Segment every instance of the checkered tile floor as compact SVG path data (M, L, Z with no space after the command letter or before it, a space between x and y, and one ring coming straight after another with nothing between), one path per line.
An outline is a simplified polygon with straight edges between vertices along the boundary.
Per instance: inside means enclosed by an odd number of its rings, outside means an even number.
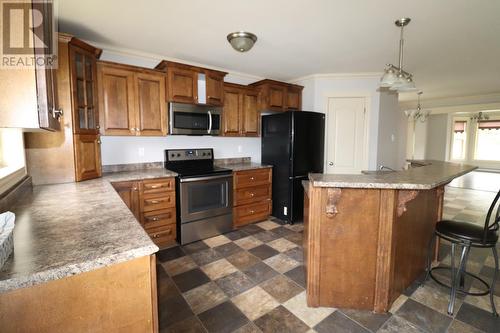
M491 316L488 297L458 297L455 308L455 317L446 315L448 292L430 280L422 287L416 282L397 300L388 314L375 314L367 311L327 308L307 308L306 302L302 242L302 225L282 225L277 221L264 221L230 233L180 247L176 247L161 251L157 256L160 332L374 332L500 332L500 319ZM445 217L481 223L495 193L453 188L448 187L445 198ZM484 277L487 281L491 281L494 264L491 250L472 249L467 269ZM440 250L443 263L449 263L450 245L442 244ZM495 301L500 310L500 282L497 282ZM474 290L477 286L466 281L466 286Z

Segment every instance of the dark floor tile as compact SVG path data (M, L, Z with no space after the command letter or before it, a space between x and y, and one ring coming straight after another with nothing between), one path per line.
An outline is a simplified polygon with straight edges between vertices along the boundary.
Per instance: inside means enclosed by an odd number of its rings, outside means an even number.
M297 233L283 226L281 226L277 228L271 230L271 232L277 235L279 237L277 238L288 236L286 235L291 235Z
M232 332L235 333L262 333L262 331L252 322L250 322L245 325L234 331Z
M471 250L468 257L468 261L474 261L478 263L484 263L487 257L488 256L492 254L492 253L491 249L487 248L471 248Z
M490 286L493 281L493 275L495 271L495 269L491 267L487 266L483 266L479 274ZM497 275L494 292L495 295L500 297L500 272L498 272ZM472 285L478 289L483 290L486 288L478 281L474 281Z
M168 276L161 266L157 271L158 308L159 324L160 328L165 328L179 321L181 321L193 315L193 313L185 300L182 296L172 280Z
M199 319L195 316L191 316L168 327L160 330L160 333L205 333L206 331Z
M282 237L276 234L271 231L262 231L262 232L254 234L252 236L257 239L265 243L279 238Z
M441 243L439 249L439 258L441 259L445 258L449 253L450 255L451 250L451 246L449 244L445 244Z
M294 248L293 248L284 252L284 254L300 263L303 263L304 261L304 253L302 247L296 247Z
M391 316L377 332L378 333L429 333L424 331L420 328L412 323L396 315Z
M300 286L304 288L306 288L305 266L299 266L283 274L292 280Z
M238 239L240 239L248 236L249 234L247 233L243 230L236 230L225 234L224 235L231 240L234 241Z
M285 276L281 275L276 275L276 276L258 285L263 289L279 302L283 303L302 292L304 289L291 280Z
M223 257L227 257L233 254L244 250L232 242L226 244L218 246L214 248L213 248L217 253Z
M301 233L292 233L294 234L286 235L284 238L290 241L295 243L300 246L302 246L303 238L303 234Z
M314 329L319 333L329 333L333 332L344 333L370 333L370 331L363 327L358 324L349 318L339 311L335 311L315 326Z
M240 310L229 301L221 304L215 307L200 314L199 318L205 327L209 332L225 333L229 333L247 324L248 320Z
M447 333L484 333L484 332L458 320L453 320L449 328L448 329Z
M263 231L264 229L261 228L256 225L252 224L246 226L241 229L242 230L248 234L251 235L258 233Z
M396 314L406 320L416 325L425 331L432 332L445 332L451 322L452 318L442 314L426 306L411 299L408 299L399 309Z
M191 254L205 249L210 248L202 241L198 241L193 243L192 243L182 246L182 248L186 254Z
M257 263L257 264L250 267L244 270L244 273L253 281L257 284L258 284L271 278L277 275L279 273L264 263L262 262Z
M492 313L476 307L467 303L464 303L457 314L456 319L476 328L486 332L492 332L498 333L500 330L500 317L493 317Z
M227 257L226 260L227 260L236 267L241 270L247 269L248 268L256 264L261 261L259 258L245 251L241 251L243 252L238 252Z
M282 306L279 306L253 322L261 329L263 333L274 333L278 332L283 333L298 333L307 332L310 328L288 310Z
M177 285L181 292L185 292L206 283L211 281L206 274L202 272L199 268L197 268L177 275L172 278L176 285Z
M190 255L194 262L195 262L200 266L202 266L220 259L222 259L223 256L212 248L208 248L201 251L199 251Z
M267 245L263 244L261 245L249 250L250 253L263 260L271 257L280 253L276 250Z
M162 250L156 253L156 257L158 261L163 262L169 261L175 259L176 259L186 255L180 246L176 246L171 248L163 250Z
M250 279L250 278L241 272L237 271L215 281L220 288L231 298L251 288L257 284Z
M370 330L375 332L391 317L391 313L385 313L381 314L375 313L371 311L364 310L342 309L341 311L347 316L351 319L362 325L364 327Z

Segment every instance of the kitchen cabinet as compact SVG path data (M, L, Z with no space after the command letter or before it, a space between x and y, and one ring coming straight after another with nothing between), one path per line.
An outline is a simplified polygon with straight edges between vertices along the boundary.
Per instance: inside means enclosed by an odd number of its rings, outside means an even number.
M223 120L223 128L225 136L259 136L260 122L260 114L257 109L258 107L258 93L253 89L240 85L228 83L224 83L224 97Z
M88 180L101 176L101 165L100 142L96 77L96 62L102 51L68 34L58 33L58 67L55 73L58 81L57 90L57 103L65 111L60 119L62 127L60 132L34 132L25 134L25 143L28 172L31 176L34 184L49 184Z
M168 88L167 97L167 102L176 102L194 104L205 104L213 106L222 106L224 97L223 80L227 73L219 71L198 67L164 60L157 65L155 69L160 70L167 73Z
M259 111L269 110L272 111L297 111L301 109L302 105L302 93L303 87L298 85L290 84L282 82L265 79L254 83L248 86L254 87L259 93Z
M97 66L98 80L98 97L103 125L100 132L104 135L131 136L163 136L167 134L166 85L164 73L137 67L107 62L99 62Z
M151 238L158 246L162 247L174 244L176 239L176 212L175 189L175 178L164 178L150 179L139 181L134 181L116 182L112 184L115 189Z
M234 189L233 193L234 205L233 213L234 219L233 221L234 227L240 227L252 223L267 219L271 213L272 207L272 168L263 168L261 169L239 171L233 172L233 185Z
M62 113L57 102L57 82L55 69L45 65L40 65L42 57L49 59L52 55L48 53L50 48L41 49L37 47L31 55L24 54L20 55L20 60L31 58L40 60L34 62L34 67L22 66L17 66L17 60L11 67L6 66L0 70L0 127L15 127L22 128L28 131L42 129L53 131L61 130L60 119ZM29 44L35 46L35 38L42 40L47 45L52 45L54 37L53 33L51 8L47 2L23 2L18 5L25 6L24 13L41 13L43 17L42 24L36 26L33 33L28 34L22 20L14 20L10 23L9 30L10 36L29 36L34 39ZM31 10L33 6L37 11ZM8 60L8 56L3 60Z

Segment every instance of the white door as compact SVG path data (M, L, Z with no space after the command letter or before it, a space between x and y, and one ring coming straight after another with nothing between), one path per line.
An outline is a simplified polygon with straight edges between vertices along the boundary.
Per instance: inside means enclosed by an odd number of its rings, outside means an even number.
M366 133L366 97L336 97L328 99L327 121L326 164L326 173L359 173L367 168L365 149L366 143L365 137Z

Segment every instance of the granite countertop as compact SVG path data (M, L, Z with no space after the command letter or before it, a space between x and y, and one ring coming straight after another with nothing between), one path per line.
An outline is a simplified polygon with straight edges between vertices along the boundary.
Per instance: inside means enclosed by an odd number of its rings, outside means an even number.
M319 174L315 173L309 174L309 179L312 185L316 187L360 188L385 189L427 190L446 184L455 178L467 173L477 168L476 166L455 163L427 160L420 161L408 161L415 165L422 165L403 170L394 172L390 172L366 174Z
M11 209L16 215L14 234L14 252L0 270L0 293L74 275L140 257L150 255L158 251L158 247L154 244L112 186L112 182L177 176L173 172L163 169L148 169L143 170L109 173L98 179L83 182L52 185L34 186L33 191L26 196Z
M244 163L239 163L221 164L217 164L218 166L233 170L234 171L240 171L256 169L268 168L272 168L274 166L270 165L263 164L251 162L242 162Z

